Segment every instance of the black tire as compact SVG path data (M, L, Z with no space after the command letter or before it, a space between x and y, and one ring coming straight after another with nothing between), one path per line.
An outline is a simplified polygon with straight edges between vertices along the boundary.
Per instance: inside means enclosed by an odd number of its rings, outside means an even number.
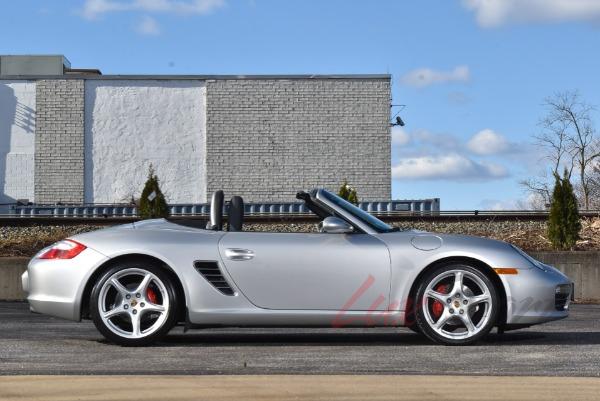
M413 298L409 298L406 308L408 312L405 317L405 327L409 329L413 332L417 334L422 334L421 330L416 322L415 315L415 307Z
M124 346L144 346L149 345L159 340L165 336L177 322L178 301L175 288L168 274L158 265L148 261L142 260L140 261L126 261L116 264L105 272L97 281L92 290L90 298L90 313L92 320L99 331L107 340L116 344ZM116 274L130 269L134 269L150 273L161 281L165 292L164 296L168 298L168 306L163 313L167 316L161 319L162 323L158 324L155 330L146 335L140 333L141 337L137 338L129 338L118 334L106 325L102 317L99 308L99 299L102 289L107 281ZM123 311L121 319L126 320L128 315L131 320L132 316ZM139 320L146 314L142 309L139 309ZM140 302L135 307L139 308L144 305ZM163 304L165 303L162 292L160 294ZM156 285L157 281L153 280L150 285ZM129 307L129 311L134 313L133 307ZM148 306L152 305L148 300ZM145 297L150 294L144 294Z
M416 323L420 332L435 343L447 345L467 345L475 343L485 337L495 325L500 308L500 298L494 284L486 274L476 267L460 263L455 263L438 266L426 274L420 282L416 294L416 302L413 310ZM465 273L466 283L477 290L478 282L472 279L473 275L480 279L480 283L483 283L489 292L489 301L484 304L483 308L489 305L489 309L481 309L479 313L479 306L462 306L463 298L468 302L469 297L458 298L448 297L452 301L443 305L444 314L451 317L448 324L442 324L439 332L435 330L425 314L431 317L431 310L425 311L424 307L431 307L423 304L425 293L429 285L435 280L446 273L450 275L450 271L461 271ZM466 329L466 324L461 323L464 316L469 316L470 320L470 308L475 308L475 314L481 313L487 320L482 322L480 327L474 326L477 330L473 335L469 335ZM466 336L466 338L449 338L449 331L444 327L455 328L460 331L456 334ZM427 305L431 302L436 303L434 299L427 297ZM458 307L454 308L456 299ZM459 328L464 324L464 329ZM471 290L467 284L467 289ZM453 315L449 315L452 310ZM459 311L462 317L458 315Z

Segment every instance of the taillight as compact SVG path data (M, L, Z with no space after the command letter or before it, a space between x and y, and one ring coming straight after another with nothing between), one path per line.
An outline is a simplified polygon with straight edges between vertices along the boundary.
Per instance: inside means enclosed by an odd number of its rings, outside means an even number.
M58 242L54 244L41 253L38 257L40 259L71 259L79 255L82 251L86 249L86 246L82 244L72 240L67 239Z

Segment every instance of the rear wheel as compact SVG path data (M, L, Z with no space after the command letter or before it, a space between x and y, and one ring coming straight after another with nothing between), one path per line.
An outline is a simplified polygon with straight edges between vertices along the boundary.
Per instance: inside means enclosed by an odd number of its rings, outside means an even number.
M489 333L495 324L499 308L499 298L495 287L489 278L481 271L471 266L460 264L453 264L438 267L425 276L418 288L415 315L416 322L421 332L435 342L450 345L462 345L474 343Z
M160 267L144 262L127 262L115 266L105 273L96 283L91 293L90 306L91 317L98 330L109 340L120 345L133 346L147 345L162 338L176 323L177 302L175 289L169 278Z

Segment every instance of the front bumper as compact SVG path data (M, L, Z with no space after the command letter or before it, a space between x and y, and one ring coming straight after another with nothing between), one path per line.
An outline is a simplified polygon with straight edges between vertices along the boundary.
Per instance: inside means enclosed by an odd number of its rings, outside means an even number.
M553 267L544 265L546 271L535 268L519 270L519 274L512 276L505 275L501 277L507 290L507 325L532 325L565 318L568 316L572 289L572 282L568 277Z
M82 295L86 284L95 269L109 258L92 249L86 248L83 252L73 259L53 260L32 259L29 263L27 271L22 276L22 282L23 290L28 293L27 300L32 311L57 317L76 321L80 321L80 315Z

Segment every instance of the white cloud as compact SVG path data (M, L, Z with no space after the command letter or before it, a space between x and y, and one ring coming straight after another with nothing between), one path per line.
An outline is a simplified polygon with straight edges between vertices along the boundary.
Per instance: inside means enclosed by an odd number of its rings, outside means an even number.
M506 200L489 199L485 199L480 202L478 207L482 210L498 211L513 210L520 210L524 209L523 205L521 201L512 199Z
M123 4L107 0L86 0L83 7L81 11L81 15L85 18L90 19L94 19L98 17L98 16L107 12L118 11L122 11L127 9Z
M458 154L451 154L440 156L429 156L402 158L396 165L392 167L392 177L396 179L449 179L467 181L473 181L503 178L508 176L508 171L502 166L485 162L478 162Z
M441 71L428 68L422 68L411 71L401 77L401 82L407 85L417 87L426 87L435 84L453 82L468 82L470 79L470 73L469 66L456 66L452 71Z
M553 22L576 21L595 21L600 20L600 1L596 0L462 0L464 7L475 12L477 22L481 26L487 28L497 27L510 22Z
M400 126L394 126L391 131L392 143L392 145L396 145L400 146L405 145L409 143L411 139L409 134Z
M421 148L422 151L427 149L432 150L451 152L461 151L463 145L460 139L453 135L445 133L434 133L425 129L419 129L412 132L411 137L413 138L417 148Z
M497 133L490 129L484 129L473 136L467 143L467 148L472 152L479 155L492 155L506 152L511 149L511 143L502 135Z
M158 13L169 13L186 15L195 14L201 15L209 13L225 4L225 0L86 0L81 11L82 16L88 19L95 19L104 14L112 12L134 11L138 11Z
M505 210L545 210L544 200L537 194L528 194L525 198L519 199L506 199L502 200L494 199L485 199L480 202L478 206L481 210L498 210L496 211Z
M140 21L136 27L136 30L139 34L151 36L155 36L160 35L161 32L160 27L155 19L149 16L144 16Z

